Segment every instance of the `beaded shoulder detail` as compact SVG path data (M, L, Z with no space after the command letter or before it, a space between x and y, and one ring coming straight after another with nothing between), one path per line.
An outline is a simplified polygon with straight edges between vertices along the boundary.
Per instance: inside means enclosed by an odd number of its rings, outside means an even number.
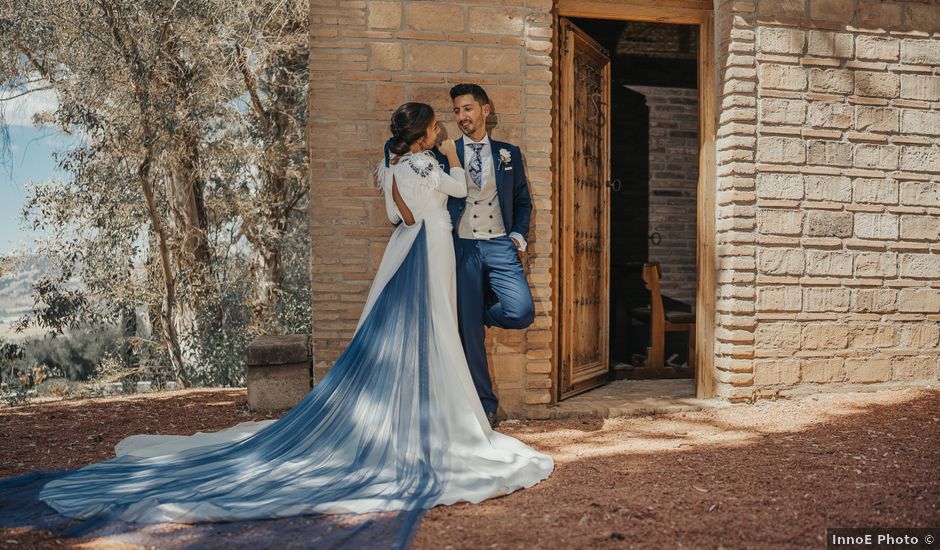
M405 161L416 174L422 178L426 178L433 170L437 162L433 155L430 151L425 151L420 153L408 155Z
M382 161L377 166L375 172L377 185L386 192L390 192L392 171L395 166L402 166L406 173L399 171L399 180L404 178L416 185L429 189L437 189L439 184L441 171L436 169L441 166L430 150L417 153L408 153L393 158L393 164L387 168ZM407 172L412 172L416 177L407 177ZM399 181L399 186L404 182Z

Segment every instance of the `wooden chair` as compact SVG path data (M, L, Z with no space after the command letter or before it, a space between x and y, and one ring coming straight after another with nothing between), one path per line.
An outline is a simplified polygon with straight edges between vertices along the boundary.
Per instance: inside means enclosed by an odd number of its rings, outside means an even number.
M694 371L695 355L695 314L691 312L675 310L664 308L664 301L660 289L659 282L661 275L659 262L644 263L643 270L643 279L650 292L650 307L634 308L633 313L634 322L646 322L650 327L650 345L647 350L646 367L654 372L662 372L665 367L664 354L665 332L687 332L689 343L689 365Z

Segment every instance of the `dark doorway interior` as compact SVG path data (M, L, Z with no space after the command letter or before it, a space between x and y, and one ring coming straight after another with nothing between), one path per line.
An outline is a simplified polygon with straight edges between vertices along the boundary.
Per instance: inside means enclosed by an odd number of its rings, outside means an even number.
M571 20L608 50L611 56L611 174L613 185L610 201L610 360L612 378L650 378L650 370L642 368L649 343L650 329L638 309L650 305L650 295L641 276L644 262L660 262L663 299L668 310L692 311L695 299L695 225L697 168L697 57L698 29L694 26L583 19ZM656 377L693 377L686 333L666 333L665 350L666 368L656 373Z
M649 188L649 112L644 95L621 85L611 85L611 122L612 126L611 155L611 175L615 183L611 193L611 235L611 284L610 355L612 364L629 362L635 352L630 343L641 344L643 339L630 338L631 321L628 314L632 308L647 304L648 294L642 279L642 264L648 260Z

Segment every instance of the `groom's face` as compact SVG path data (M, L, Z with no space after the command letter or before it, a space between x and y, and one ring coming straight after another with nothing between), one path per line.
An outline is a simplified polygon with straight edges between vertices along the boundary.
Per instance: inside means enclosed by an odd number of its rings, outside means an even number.
M486 120L490 113L490 104L485 104L481 105L470 93L465 95L459 96L453 99L454 112L458 125L462 133L475 141L482 139L486 131Z

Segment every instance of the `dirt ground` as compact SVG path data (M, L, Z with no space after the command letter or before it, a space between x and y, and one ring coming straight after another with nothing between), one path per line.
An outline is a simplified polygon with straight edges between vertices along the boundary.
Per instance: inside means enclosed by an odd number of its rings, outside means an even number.
M555 457L554 475L535 487L476 505L463 504L436 508L427 513L415 541L415 549L462 548L734 548L824 547L825 527L940 527L940 389L908 389L869 393L835 394L650 417L502 423L499 429ZM72 468L113 455L113 447L122 437L137 433L189 433L221 429L241 421L270 417L247 410L244 390L191 390L134 397L37 404L0 410L0 478L40 469ZM0 548L91 547L40 533L0 529Z

